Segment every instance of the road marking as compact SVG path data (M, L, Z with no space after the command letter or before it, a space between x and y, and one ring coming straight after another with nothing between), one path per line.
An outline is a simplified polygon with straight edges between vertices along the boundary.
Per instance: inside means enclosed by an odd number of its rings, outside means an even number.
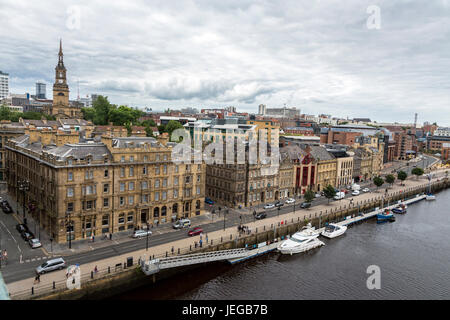
M30 259L28 259L24 261L28 263L29 261L30 263Z
M35 261L37 259L33 258L32 257L31 261Z

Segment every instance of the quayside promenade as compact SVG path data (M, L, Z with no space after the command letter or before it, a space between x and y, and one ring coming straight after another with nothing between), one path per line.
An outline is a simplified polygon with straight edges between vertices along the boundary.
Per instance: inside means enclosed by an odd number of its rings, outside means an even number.
M301 209L297 208L291 212L256 221L247 215L243 223L250 228L250 234L239 234L236 225L202 235L203 247L195 246L194 242L200 243L200 236L190 237L150 247L104 259L80 265L81 273L81 290L66 290L66 277L65 270L56 271L51 273L42 275L38 284L34 283L34 277L12 282L7 284L8 290L12 299L29 299L40 298L44 299L73 298L81 298L77 291L82 292L83 288L96 286L90 291L112 289L120 281L126 282L137 277L143 279L144 277L138 266L141 259L157 258L213 250L218 250L241 247L248 243L254 243L276 238L294 232L308 221L320 227L325 222L342 220L347 216L354 216L359 212L367 211L392 201L409 197L427 190L429 183L425 177L418 178L412 177L401 186L397 182L385 192L385 185L378 190L355 197L316 206L309 209ZM445 170L435 171L432 186L435 190L448 187L448 180Z

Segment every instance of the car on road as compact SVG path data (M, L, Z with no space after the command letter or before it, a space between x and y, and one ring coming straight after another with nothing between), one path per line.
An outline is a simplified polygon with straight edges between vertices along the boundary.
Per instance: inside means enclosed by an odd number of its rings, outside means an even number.
M320 198L321 196L321 194L320 193L316 193L315 196L315 198Z
M38 248L42 246L39 240L40 239L32 238L34 239L30 239L28 242L31 247L31 248L35 249L33 248Z
M369 188L365 188L361 190L366 193L371 191L370 190Z
M44 273L56 270L60 270L66 267L66 263L63 258L55 258L57 259L52 259L45 262L41 265L36 268L36 273L39 274L44 274Z
M275 205L273 204L266 204L264 207L264 209L271 209L275 208Z
M267 217L267 214L264 212L260 212L255 215L255 219L259 219L257 220L263 219Z
M175 229L181 229L186 227L190 227L191 225L191 221L188 219L180 219L172 224L172 227Z
M200 234L203 233L203 229L200 227L196 227L188 232L188 236L195 236Z
M205 198L205 203L210 204L210 205L214 204L214 201L209 198Z
M295 199L291 198L289 198L285 200L285 203L288 204L295 203Z
M22 233L21 234L22 238L26 241L28 241L35 238L33 234L31 232L27 231L26 231Z
M27 232L28 230L27 226L24 224L18 224L17 223L16 228L19 233Z
M132 235L133 238L140 238L148 236L146 235L150 235L153 233L149 230L138 229L140 230L135 230Z
M309 202L304 202L302 203L301 203L300 207L306 209L306 208L310 208L311 207L311 203Z
M354 190L352 193L353 196L356 196L360 194L361 193L357 190Z
M284 206L284 203L280 201L276 202L275 205L276 207L280 207Z
M0 206L2 209L4 213L12 213L12 209L8 202L6 201L8 200L1 200L0 205Z
M334 197L335 200L340 200L344 198L345 198L345 193L343 192L337 192L335 196Z

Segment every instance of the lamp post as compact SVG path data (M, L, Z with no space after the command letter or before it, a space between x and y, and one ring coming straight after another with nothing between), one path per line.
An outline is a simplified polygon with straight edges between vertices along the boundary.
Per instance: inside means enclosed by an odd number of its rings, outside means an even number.
M23 192L23 222L26 226L27 224L25 209L25 192L28 191L29 191L29 181L27 180L19 180L18 183L18 189Z
M53 258L53 247L52 246L53 238L52 237L49 239L51 243L51 255Z
M225 224L226 222L225 217L228 212L227 206L226 208L225 206L224 213L224 226L223 230L225 231Z
M71 216L71 211L67 211L66 214L66 220L68 215L68 220L66 224L66 232L68 229L69 237L69 249L71 249L71 245L72 231L72 227Z
M149 228L148 222L146 222L147 229L146 232L147 230L146 237L146 251L148 251L148 242Z

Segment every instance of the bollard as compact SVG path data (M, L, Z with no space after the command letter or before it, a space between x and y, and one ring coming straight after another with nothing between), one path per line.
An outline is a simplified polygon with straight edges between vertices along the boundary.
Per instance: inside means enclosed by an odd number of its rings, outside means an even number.
M108 273L110 273L110 266L108 266Z
M223 237L221 237L221 244L223 241Z
M55 285L55 281L53 281L53 288L54 290L56 286Z
M91 271L91 279L93 279L93 271Z
M230 240L232 240L232 234L230 234Z
M263 229L265 232L265 226L264 224Z
M166 257L168 257L168 252L166 250Z
M31 294L34 295L34 287L32 287L31 290Z
M192 251L192 245L190 245L190 249L188 250Z
M178 248L178 254L180 254L180 248Z
M213 240L209 241L211 242L211 245L213 245Z
M124 266L124 270L126 267L126 262L124 262L123 264Z

